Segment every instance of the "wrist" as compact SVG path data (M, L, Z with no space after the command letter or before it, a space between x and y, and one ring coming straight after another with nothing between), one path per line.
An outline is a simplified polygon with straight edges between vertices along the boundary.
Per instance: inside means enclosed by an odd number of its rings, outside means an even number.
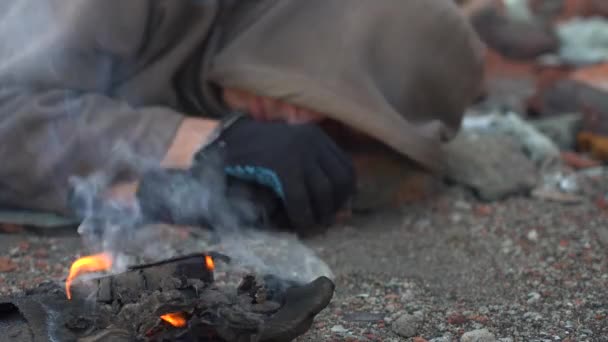
M117 183L113 185L105 192L104 197L107 199L127 204L136 204L136 194L139 183L137 180L132 182L125 182Z
M196 154L212 137L219 125L219 121L196 118L185 118L182 122L166 154L161 163L161 167L166 168L183 169L187 169L191 167Z
M172 169L187 169L191 167L194 157L198 151L211 137L213 132L218 126L218 121L198 118L187 118L183 119L167 151L160 164L161 168ZM139 185L139 181L134 181L130 182L122 182L112 185L104 194L106 198L126 203L135 203L137 190Z

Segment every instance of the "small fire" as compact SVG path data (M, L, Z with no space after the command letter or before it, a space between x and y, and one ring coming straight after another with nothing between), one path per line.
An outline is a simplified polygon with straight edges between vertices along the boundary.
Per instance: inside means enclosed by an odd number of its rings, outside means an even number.
M106 253L102 253L94 255L88 256L77 259L71 266L69 274L66 281L66 290L67 298L71 300L71 292L70 288L73 281L80 275L85 273L89 273L109 270L112 266L112 258L110 254Z
M211 271L215 270L215 265L214 261L212 257L208 255L206 255L205 258L205 262L207 269Z
M178 313L170 313L160 316L161 319L167 322L173 326L179 328L185 327L187 323L187 320L184 314L180 312L176 312Z

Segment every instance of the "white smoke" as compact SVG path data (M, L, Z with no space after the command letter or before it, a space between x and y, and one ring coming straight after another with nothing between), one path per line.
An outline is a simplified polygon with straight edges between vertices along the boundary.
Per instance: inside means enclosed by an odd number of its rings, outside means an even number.
M78 18L78 14L85 2L81 1L72 1L71 6L55 6L56 2L62 0L3 0L0 4L0 77L8 77L19 80L27 80L41 74L53 74L55 63L60 62L65 46L65 28L73 25ZM61 11L55 10L61 7Z
M146 223L139 205L111 199L104 195L111 185L112 175L98 173L85 178L72 179L73 194L77 204L77 210L83 219L79 232L90 249L95 252L108 252L115 256L114 272L124 271L130 264L141 262L152 262L186 254L213 251L223 253L232 259L230 265L225 265L227 272L255 272L259 274L271 274L285 279L303 282L311 281L320 276L333 277L331 270L321 259L294 234L269 230L265 227L244 226L241 218L253 212L253 208L242 208L250 204L239 198L226 198L224 184L219 184L224 178L220 168L208 166L195 186L172 188L171 197L166 202L173 211L183 216L204 214L212 227L183 227ZM156 164L134 156L123 143L116 151L120 154L127 153L131 155L128 159L138 164L131 166L143 173L150 170L164 172ZM188 241L172 240L171 234L189 233ZM118 159L125 160L124 155Z
M86 177L75 177L71 180L73 205L82 221L79 231L87 248L93 253L105 251L119 257L115 262L115 272L122 271L128 264L151 258L163 259L190 252L201 252L212 249L217 249L231 257L236 265L262 273L269 273L289 279L307 281L322 275L331 276L331 272L325 263L321 260L294 235L265 232L263 227L244 227L239 219L247 210L239 198L226 198L221 181L223 173L208 173L198 185L173 192L168 201L173 210L185 216L204 212L212 217L211 222L214 234L199 234L196 243L171 243L158 226L145 224L140 206L109 199L106 195L117 175L99 171ZM0 79L26 84L33 80L44 79L52 82L71 70L63 57L68 47L66 33L87 19L78 14L90 1L76 0L2 0L0 4ZM159 170L159 166L155 163L135 155L126 143L117 143L115 151L116 161L131 161L130 167L140 173L151 170ZM62 137L50 127L48 133L55 138L47 140L54 146L46 146L49 152L63 149ZM71 108L70 101L66 101L66 112L71 113L77 109ZM107 169L113 170L121 168L109 165ZM104 66L99 65L100 74L105 71ZM102 146L113 142L99 141ZM202 232L208 228L196 227Z

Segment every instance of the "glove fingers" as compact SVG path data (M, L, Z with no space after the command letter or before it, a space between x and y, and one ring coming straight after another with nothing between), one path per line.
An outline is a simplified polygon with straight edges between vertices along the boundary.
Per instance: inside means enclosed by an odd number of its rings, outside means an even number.
M306 184L303 182L294 182L291 187L285 189L285 206L289 219L294 227L294 228L299 229L305 228L314 225L315 221L315 214L312 209L310 196Z
M281 206L281 202L272 189L256 183L248 182L229 176L227 180L227 196L229 203L234 204L235 211L244 222L249 224L264 223L272 217Z
M332 210L336 211L341 210L348 199L355 192L355 174L353 165L348 161L345 163L333 153L329 153L323 157L323 159L319 164L324 173L328 176L332 186L333 206Z
M310 172L309 178L307 178L308 186L310 190L310 194L312 206L317 223L324 224L329 224L333 221L333 216L336 211L334 201L334 193L331 181L321 167L320 166L312 168Z
M325 134L326 140L328 141L322 142L324 146L320 146L325 150L328 150L332 152L337 159L345 165L350 165L352 169L352 161L349 156L349 155L344 152L329 135ZM354 173L354 168L353 170L353 175Z

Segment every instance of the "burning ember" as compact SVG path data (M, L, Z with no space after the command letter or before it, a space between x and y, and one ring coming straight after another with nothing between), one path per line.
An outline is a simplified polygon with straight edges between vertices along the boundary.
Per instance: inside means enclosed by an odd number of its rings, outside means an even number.
M62 288L53 282L45 283L10 302L0 302L0 327L7 321L10 327L15 317L20 317L29 326L23 327L20 322L17 328L25 334L36 334L34 340L46 341L50 335L59 341L220 341L232 342L256 340L261 342L280 341L290 341L303 334L310 328L314 317L329 304L334 293L335 284L327 277L320 277L310 283L302 284L270 275L246 274L238 285L216 284L213 270L218 262L230 262L230 258L217 253L197 253L149 263L130 266L121 273L105 275L86 282L74 282L81 274L109 270L112 266L112 254L102 253L81 258L74 262L65 285L68 299L66 301ZM35 317L31 321L25 317Z
M185 327L187 323L187 320L184 314L180 312L176 313L170 313L160 316L160 317L163 321L167 322L173 326L179 328Z
M106 253L102 253L94 255L88 256L77 259L71 266L70 271L65 284L67 298L71 300L72 297L70 288L72 283L78 276L82 274L109 270L112 266L112 258L110 254Z
M213 271L215 270L215 265L214 261L212 257L208 255L206 255L205 258L205 263L208 270Z

